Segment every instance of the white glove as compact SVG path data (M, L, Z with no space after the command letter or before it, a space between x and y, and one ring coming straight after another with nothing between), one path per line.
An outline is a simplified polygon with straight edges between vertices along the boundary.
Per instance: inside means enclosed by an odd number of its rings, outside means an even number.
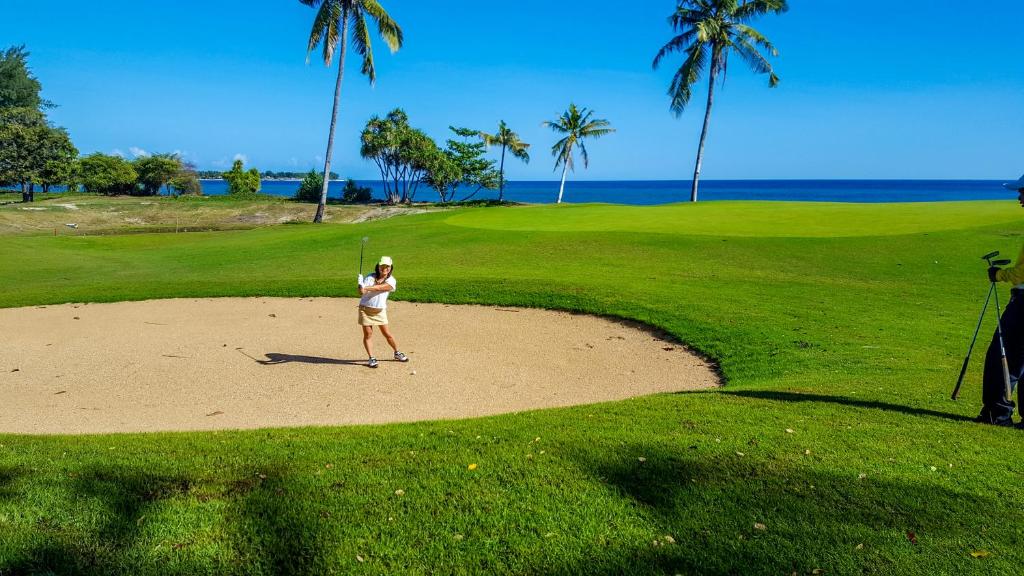
M364 282L364 277L362 274L358 274L358 283L361 287Z

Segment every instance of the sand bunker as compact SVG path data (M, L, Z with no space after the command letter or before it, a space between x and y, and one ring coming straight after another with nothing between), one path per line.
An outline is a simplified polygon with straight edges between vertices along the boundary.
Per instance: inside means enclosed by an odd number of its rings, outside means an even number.
M380 368L365 368L354 299L225 298L221 299L181 299L109 304L86 304L0 309L4 345L0 354L0 432L43 434L227 429L313 425L339 425L460 418L622 399L636 396L716 386L719 379L707 363L684 348L635 326L591 316L529 309L392 302L389 309L390 324L402 350L412 359L407 363L392 362L390 349L378 332L374 339Z

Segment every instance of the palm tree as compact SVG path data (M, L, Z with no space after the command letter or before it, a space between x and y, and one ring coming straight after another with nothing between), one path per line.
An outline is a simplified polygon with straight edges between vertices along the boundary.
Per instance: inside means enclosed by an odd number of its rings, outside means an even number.
M351 39L352 46L362 58L362 72L372 84L376 81L370 29L367 23L368 16L376 22L377 32L394 54L403 44L403 34L400 28L376 0L299 0L304 4L313 8L318 8L308 40L307 57L322 43L323 59L326 66L331 66L335 51L340 46L339 68L336 84L325 162L323 184L319 203L313 222L321 222L325 208L329 182L331 160L341 92L350 27L353 33Z
M491 146L496 146L500 145L502 149L499 173L499 202L503 201L503 193L505 181L504 176L504 162L506 149L515 157L529 164L529 155L527 150L531 145L521 141L518 135L507 127L506 122L500 120L498 131L493 135L481 132L480 136L486 145Z
M579 109L572 102L567 110L556 121L546 121L542 124L549 127L555 132L566 135L552 146L552 155L556 157L555 170L561 164L563 169L557 203L561 203L563 195L567 170L574 169L573 153L573 147L578 145L586 169L589 164L588 154L584 144L584 139L590 137L596 138L611 133L615 131L605 119L591 119L593 112L585 108Z
M653 62L655 70L665 55L678 52L684 53L686 58L673 77L668 92L671 97L671 109L677 116L681 115L690 98L693 85L698 82L705 67L710 66L708 94L704 123L700 138L691 192L691 202L697 202L698 184L705 142L708 130L716 80L721 76L724 83L729 53L734 52L756 73L769 75L769 87L775 87L779 80L767 59L757 48L762 48L772 56L778 55L773 45L758 31L746 24L750 21L768 13L781 13L788 10L787 0L678 0L676 11L668 19L677 34L660 49Z

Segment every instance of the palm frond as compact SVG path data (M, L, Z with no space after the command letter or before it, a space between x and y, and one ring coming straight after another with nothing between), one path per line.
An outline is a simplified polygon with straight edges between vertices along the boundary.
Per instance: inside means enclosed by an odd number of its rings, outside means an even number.
M586 149L584 141L580 138L578 145L585 169L589 168L589 158L588 153Z
M668 93L671 98L670 109L678 116L682 114L692 95L692 87L699 81L707 60L707 47L703 44L693 44L686 59L674 75L669 88Z
M745 39L751 43L762 48L762 49L767 50L770 56L777 56L778 52L768 39L755 29L747 25L739 24L736 27L736 37Z
M657 69L662 59L666 56L673 53L686 51L694 41L697 35L696 30L690 29L674 37L662 47L656 55L652 63L652 68Z
M396 52L402 47L404 40L404 36L400 27L380 4L377 0L361 0L362 9L368 14L372 16L377 23L378 33L387 45L392 53Z
M372 48L372 41L364 13L359 10L354 10L351 15L353 30L352 45L355 49L362 59L362 63L361 72L368 78L371 85L375 83L376 78Z
M316 49L318 45L323 44L323 59L326 66L330 66L333 58L333 54L338 42L338 23L341 15L340 8L337 2L328 0L320 4L312 26L307 46L307 62L312 51Z
M749 41L744 38L739 38L733 46L733 50L746 62L755 73L762 74L769 74L774 76L772 67L770 63ZM774 82L777 83L777 77Z
M519 140L517 137L514 142L510 143L508 150L513 154L511 155L528 164L529 164L529 147L528 143Z
M787 0L749 0L736 8L732 13L732 19L737 22L743 23L755 18L761 16L771 13L780 14L788 11L788 5Z

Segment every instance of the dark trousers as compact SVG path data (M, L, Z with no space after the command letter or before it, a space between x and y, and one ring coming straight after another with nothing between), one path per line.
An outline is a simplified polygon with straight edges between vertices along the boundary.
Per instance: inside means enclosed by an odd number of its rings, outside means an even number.
M993 334L992 340L986 354L983 381L983 407L980 418L996 424L1004 424L1010 422L1014 412L1015 404L1005 399L1005 386L1002 369L998 332ZM1015 289L1011 291L1011 297L1001 317L1001 324L1003 339L1009 370L1011 387L1016 388L1017 381L1024 369L1024 292ZM1024 394L1018 389L1018 402Z

